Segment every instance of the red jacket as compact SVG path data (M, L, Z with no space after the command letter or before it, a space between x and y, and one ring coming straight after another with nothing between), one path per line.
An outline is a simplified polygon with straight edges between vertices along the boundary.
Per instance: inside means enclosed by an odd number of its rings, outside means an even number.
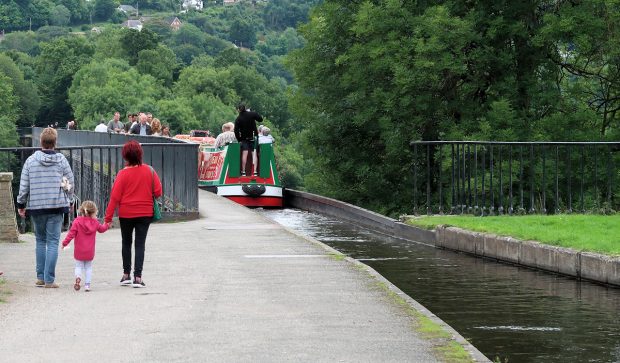
M66 237L62 243L63 247L67 246L74 237L75 241L74 259L82 261L90 261L94 259L95 251L95 242L96 232L102 233L108 230L108 224L100 224L97 219L89 217L80 216L75 219Z
M162 187L157 173L151 171L151 167L143 163L141 166L130 167L126 167L118 172L111 192L110 201L107 207L105 215L105 222L111 222L115 211L118 206L118 216L122 218L153 217L153 196L158 197L162 196Z

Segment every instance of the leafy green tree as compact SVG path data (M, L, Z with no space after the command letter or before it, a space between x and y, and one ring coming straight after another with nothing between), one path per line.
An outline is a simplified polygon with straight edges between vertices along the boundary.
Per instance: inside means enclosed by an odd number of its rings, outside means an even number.
M39 51L39 44L35 33L28 31L15 31L17 32L12 32L5 35L4 40L0 44L0 49L5 50L14 50L26 53L32 56L37 55Z
M268 56L279 55L285 55L291 52L292 50L300 48L303 46L303 39L294 28L288 28L283 32L271 32L266 35L265 40L258 43L257 46L257 50Z
M66 27L56 26L42 26L37 29L36 33L36 37L39 42L49 42L57 38L63 37L68 35L70 33Z
M186 24L179 29L179 30L174 32L173 37L174 44L190 44L202 49L205 41L205 34L197 27L192 24Z
M35 84L30 80L25 80L23 74L12 59L6 55L0 53L0 74L8 78L11 83L11 87L17 98L19 111L16 120L20 126L30 126L34 121L40 106L40 99Z
M174 99L160 99L157 103L157 114L162 123L170 126L171 131L173 134L186 133L193 129L201 129L201 123L196 118L193 112L191 100L184 97L177 97Z
M138 61L138 55L142 50L156 49L159 43L159 38L157 34L147 29L142 29L142 31L138 31L134 29L123 28L120 37L120 45L124 51L125 59L128 59L130 65L136 65Z
M18 143L18 136L16 130L16 122L19 118L19 112L18 99L14 94L12 84L12 80L4 75L0 74L0 147L15 147Z
M101 21L105 21L111 18L116 9L117 5L114 0L94 0L95 2L93 12L93 17L97 20Z
M170 87L172 84L174 72L177 66L176 56L169 48L163 45L159 45L157 49L148 49L140 51L138 55L138 62L136 67L139 72L143 74L149 74L155 78L162 81L162 82L166 87Z
M63 5L56 5L52 10L50 16L50 20L51 24L59 26L64 26L68 25L71 19L71 14L70 10Z
M254 23L249 19L240 17L233 21L230 27L229 34L230 32L229 39L233 42L238 46L248 48L253 48L256 43L256 30Z
M64 124L73 117L73 112L68 100L68 92L76 72L91 61L94 51L92 44L82 37L67 37L57 39L49 43L42 43L41 48L41 54L36 60L36 68L38 76L37 83L42 95L42 106L39 118L42 124L47 124L57 122Z
M101 115L107 115L113 110L117 110L122 113L132 110L150 110L155 113L159 112L156 108L157 100L164 99L167 95L166 89L156 79L149 75L141 75L124 60L110 58L102 61L94 61L83 67L75 74L73 82L69 90L69 101L73 108L76 119L86 128L94 127Z

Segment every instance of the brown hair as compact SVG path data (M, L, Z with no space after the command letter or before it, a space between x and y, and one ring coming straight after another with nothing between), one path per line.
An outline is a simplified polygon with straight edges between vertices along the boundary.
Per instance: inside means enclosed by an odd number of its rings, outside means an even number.
M161 123L159 119L155 118L153 118L151 122L151 125L152 133L156 133L161 131Z
M96 217L98 210L96 205L93 201L87 200L86 199L81 205L79 209L79 214L83 216Z
M41 133L40 138L40 142L43 149L54 149L56 145L57 137L57 131L53 128L49 128L49 127L44 129Z

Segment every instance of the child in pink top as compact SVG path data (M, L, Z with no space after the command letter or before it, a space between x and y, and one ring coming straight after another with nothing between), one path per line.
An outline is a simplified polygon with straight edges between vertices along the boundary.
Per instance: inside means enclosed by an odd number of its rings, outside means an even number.
M73 222L69 232L62 243L64 250L73 238L75 242L74 258L76 259L75 273L76 278L74 288L76 291L80 290L80 285L82 278L82 271L85 270L85 291L90 291L90 286L92 274L92 263L95 253L95 242L96 232L102 233L108 230L110 224L100 224L96 218L98 210L95 203L91 201L84 201L79 208L79 216Z

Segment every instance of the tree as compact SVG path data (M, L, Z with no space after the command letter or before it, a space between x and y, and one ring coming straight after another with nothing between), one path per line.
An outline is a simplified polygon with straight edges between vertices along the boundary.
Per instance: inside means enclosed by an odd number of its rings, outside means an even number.
M39 46L35 32L25 31L15 31L17 32L12 32L5 35L4 40L0 44L0 49L7 50L14 50L26 53L32 56L37 55L39 51Z
M233 21L230 27L230 31L229 39L233 42L238 46L248 48L254 48L256 41L256 32L257 30L251 20L244 18L240 17Z
M116 8L116 3L112 0L95 0L95 3L93 11L93 15L96 20L103 21L107 21L113 14Z
M40 106L40 99L35 84L29 80L25 80L23 74L11 58L3 54L0 54L0 74L10 80L12 90L17 98L18 112L15 121L21 126L30 126L33 122Z
M68 9L63 5L56 5L52 10L50 16L50 22L54 25L62 26L66 26L70 21L71 17L71 13L69 9Z
M167 46L159 45L157 49L152 50L148 49L140 51L138 55L138 62L136 67L139 72L143 74L149 74L155 78L162 81L162 82L166 87L170 87L172 84L174 72L177 66L176 56Z
M19 113L18 98L14 94L11 79L1 74L0 75L0 147L15 147L18 143L18 137L15 123L19 117Z
M152 49L156 49L159 43L159 37L153 32L147 29L142 29L142 31L131 29L123 28L120 35L120 45L124 51L124 58L128 60L130 65L136 65L138 61L138 55L140 51Z
M189 133L190 130L195 129L200 129L201 125L193 113L192 108L192 104L190 100L184 97L177 97L174 99L161 99L157 102L158 116L163 123L169 125L172 133Z
M102 115L108 115L113 109L123 113L131 110L149 110L154 113L158 112L156 105L158 100L165 98L167 94L166 90L156 79L149 75L141 75L124 60L110 58L102 61L94 61L83 67L75 74L73 82L69 90L69 102L73 108L76 119L81 120L81 124L87 128L94 127Z
M47 124L55 122L62 124L73 118L73 112L68 101L68 92L76 72L91 61L94 51L92 44L82 37L67 37L57 39L49 43L43 43L41 47L41 54L36 60L36 69L38 76L37 82L42 95L42 106L39 118L42 124Z

